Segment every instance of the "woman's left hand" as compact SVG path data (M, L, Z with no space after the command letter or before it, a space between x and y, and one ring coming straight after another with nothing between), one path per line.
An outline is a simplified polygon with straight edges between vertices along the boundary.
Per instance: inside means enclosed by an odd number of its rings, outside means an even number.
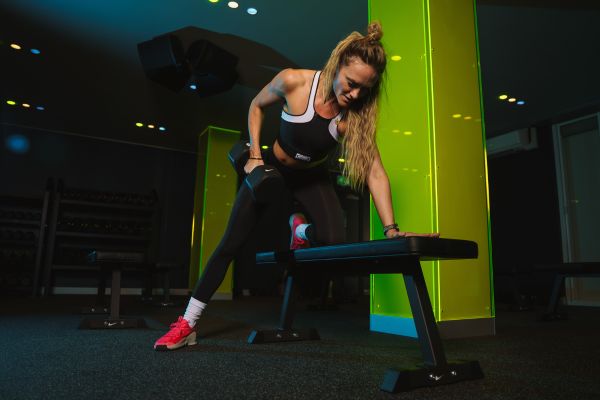
M405 232L394 229L390 229L392 230L387 231L386 236L388 238L413 237L413 236L420 237L428 237L437 238L441 237L439 233L423 233Z

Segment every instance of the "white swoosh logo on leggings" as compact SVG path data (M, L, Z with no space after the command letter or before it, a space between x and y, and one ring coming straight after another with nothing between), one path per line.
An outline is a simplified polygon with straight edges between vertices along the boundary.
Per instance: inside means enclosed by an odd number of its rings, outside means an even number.
M265 172L269 172L275 170L273 169L265 169Z

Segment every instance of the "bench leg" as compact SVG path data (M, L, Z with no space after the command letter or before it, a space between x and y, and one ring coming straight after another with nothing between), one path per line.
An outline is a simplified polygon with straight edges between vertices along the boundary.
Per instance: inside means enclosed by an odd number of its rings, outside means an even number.
M110 320L118 320L119 318L120 299L121 279L121 268L114 268L112 272L111 289L111 293Z
M108 319L101 319L85 318L80 324L79 329L112 329L135 328L145 328L146 324L143 319L133 318L123 318L119 316L120 308L121 282L121 266L117 267L114 267L112 271L111 290L111 298L110 315Z
M295 297L294 276L290 274L286 279L286 284L280 318L279 328L275 330L253 330L246 341L251 344L294 341L311 340L319 340L318 332L314 329L296 330L292 328L293 320L295 309Z
M163 295L162 300L156 302L152 304L160 307L172 307L177 305L171 300L170 293L170 274L168 269L164 269L161 274L163 286Z
M388 392L408 391L418 387L439 385L452 383L464 380L483 378L483 373L477 361L468 361L448 363L444 351L422 271L419 261L415 259L410 272L405 272L403 276L407 291L424 363L423 367L400 370L390 369L386 371L381 389Z
M557 273L555 276L553 284L553 290L547 306L546 312L542 315L542 320L547 321L562 320L567 318L566 314L559 313L557 312L559 299L564 283L566 275L565 274Z
M167 269L164 273L163 282L163 304L166 306L174 304L171 302L170 295L170 277L169 272Z
M105 299L106 283L107 275L105 270L99 267L98 274L98 282L96 294L96 301L94 306L81 308L80 313L83 314L109 314L109 307L105 303Z
M281 311L279 329L282 330L287 330L292 329L293 319L295 311L295 297L294 276L288 275L286 279L286 285L284 293L284 298Z
M403 276L420 345L425 365L430 367L445 366L447 362L429 296L427 290L426 283L420 266L418 260L412 274L404 274Z

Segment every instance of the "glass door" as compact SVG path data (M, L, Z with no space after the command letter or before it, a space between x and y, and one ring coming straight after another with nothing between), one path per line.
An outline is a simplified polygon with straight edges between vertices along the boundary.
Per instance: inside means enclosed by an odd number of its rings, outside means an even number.
M561 222L564 262L600 262L600 192L600 140L599 123L600 113L564 123L558 124L553 127ZM600 305L600 278L586 277L567 279L566 286L568 304L581 305Z

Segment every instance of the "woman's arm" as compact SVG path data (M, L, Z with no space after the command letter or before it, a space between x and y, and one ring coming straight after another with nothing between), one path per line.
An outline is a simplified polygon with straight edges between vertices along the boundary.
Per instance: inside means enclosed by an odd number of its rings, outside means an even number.
M384 226L387 226L395 223L392 203L391 190L388 176L384 168L378 151L377 150L367 180L367 184L373 198L373 201L381 221ZM391 229L386 232L386 237L392 237L399 233L399 229Z
M387 226L395 224L390 185L388 176L384 168L378 151L377 151L367 180L367 184L371 193L377 211L383 225ZM439 237L439 233L433 233L421 234L410 232L403 232L396 228L388 229L385 234L388 238L400 236L416 236Z
M265 164L260 158L261 156L260 147L260 134L264 117L264 108L281 101L285 101L286 97L298 84L297 74L296 70L290 69L286 69L279 72L268 85L263 88L252 101L249 108L248 119L248 124L250 144L250 157L258 159L249 159L244 169L246 173L250 173L256 166Z

